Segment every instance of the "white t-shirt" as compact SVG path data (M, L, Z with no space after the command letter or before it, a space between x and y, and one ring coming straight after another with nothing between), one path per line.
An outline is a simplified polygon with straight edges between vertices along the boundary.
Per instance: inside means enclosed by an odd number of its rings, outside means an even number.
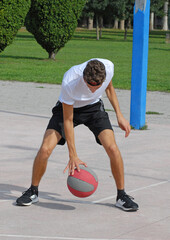
M103 93L112 79L114 72L114 66L112 62L106 59L101 59L97 58L96 60L98 60L102 62L105 66L106 72L106 78L101 87L97 89L94 93L92 93L86 84L83 78L83 72L88 62L83 63L79 65L76 65L72 67L65 73L63 78L61 90L59 98L59 101L65 103L69 105L73 105L74 108L82 107L97 102L101 98ZM90 61L95 59L92 59L88 61Z

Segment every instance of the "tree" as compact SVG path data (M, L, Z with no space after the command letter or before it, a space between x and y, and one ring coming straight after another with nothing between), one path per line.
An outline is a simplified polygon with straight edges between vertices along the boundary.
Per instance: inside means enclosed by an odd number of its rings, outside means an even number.
M154 12L157 16L162 17L163 17L164 13L164 8L163 10L164 2L165 4L166 0L151 0L150 3L150 8L151 12Z
M150 30L153 30L154 26L154 15L156 15L158 17L164 17L165 14L164 9L164 5L166 1L167 0L151 0L150 5L150 13L151 11L150 18Z
M82 13L82 17L86 19L88 21L87 24L88 29L92 29L93 28L93 24L90 28L89 24L90 26L90 21L94 22L93 21L94 17L94 13L92 9L89 9L88 4L87 6L87 1L83 9Z
M163 30L167 31L168 29L168 1L164 2L164 10L163 23Z
M133 17L133 13L135 0L126 0L125 13L124 12L125 26L125 33L124 38L126 41L127 37L127 31L129 27L129 23L132 21Z
M97 40L99 40L100 36L99 38L99 26L100 28L100 35L101 37L101 29L102 23L101 25L102 21L101 20L104 13L104 11L108 5L109 1L110 0L87 0L87 2L84 8L84 13L85 11L87 15L88 14L92 16L94 14L96 18L96 30Z
M18 31L21 27L24 22L25 17L30 7L30 0L10 0L12 1L6 0L1 0L0 3L0 52L4 50L9 44L11 44Z
M26 22L25 22L27 30L33 34L36 40L48 53L50 59L55 59L55 56L59 50L63 47L67 41L71 39L77 25L77 21L81 13L85 3L85 0L71 0L73 1L68 0L62 1L64 0L32 0L31 5L30 11L28 13L26 18Z
M125 33L124 38L126 41L127 34L127 30L129 26L129 22L132 20L133 16L133 11L135 0L118 0L120 1L114 0L109 0L109 3L107 7L106 11L111 14L112 13L114 15L115 19L124 20L125 22Z

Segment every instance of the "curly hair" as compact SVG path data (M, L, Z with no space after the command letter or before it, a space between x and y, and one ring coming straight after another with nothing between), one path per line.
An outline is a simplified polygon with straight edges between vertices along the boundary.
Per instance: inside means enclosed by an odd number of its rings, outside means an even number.
M83 77L85 81L89 84L93 86L100 85L103 83L106 77L106 72L105 67L103 63L97 60L92 60L88 62L83 72Z

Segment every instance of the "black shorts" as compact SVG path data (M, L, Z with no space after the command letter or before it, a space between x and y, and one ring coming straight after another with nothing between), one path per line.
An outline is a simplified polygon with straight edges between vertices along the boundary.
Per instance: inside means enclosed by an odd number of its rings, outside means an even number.
M97 143L101 144L98 138L99 133L105 129L109 129L113 130L107 112L105 112L104 106L102 100L98 102L93 104L78 108L74 108L74 115L73 119L74 127L79 126L77 125L83 124L89 128L93 133L96 139ZM60 145L64 145L66 140L65 139L64 129L63 118L63 113L62 104L59 100L56 105L52 110L53 115L48 124L47 129L53 129L60 133L62 137L58 144Z

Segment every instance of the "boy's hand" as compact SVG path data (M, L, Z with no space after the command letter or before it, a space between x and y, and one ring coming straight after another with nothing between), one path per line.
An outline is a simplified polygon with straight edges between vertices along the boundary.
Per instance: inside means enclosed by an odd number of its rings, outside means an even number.
M82 161L77 157L71 157L65 169L64 170L64 174L67 170L67 169L69 170L68 174L70 175L74 175L74 173L75 167L78 171L79 173L80 169L79 165L85 165L83 166L87 167L87 164Z
M118 123L120 128L125 131L125 137L128 137L130 133L131 129L131 127L128 121L124 118L122 114L118 117L117 116Z

